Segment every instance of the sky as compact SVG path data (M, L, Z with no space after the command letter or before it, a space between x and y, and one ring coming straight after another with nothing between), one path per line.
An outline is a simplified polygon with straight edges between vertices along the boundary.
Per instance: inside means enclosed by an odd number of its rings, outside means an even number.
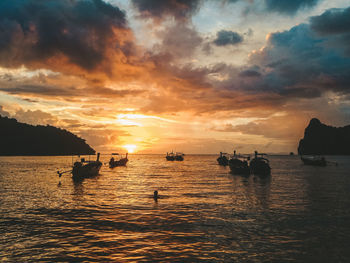
M163 153L173 150L197 154L228 152L250 153L255 150L271 153L294 153L308 123L314 117L329 125L342 126L350 124L350 0L117 0L1 0L0 5L0 115L15 118L19 121L35 125L51 125L69 130L83 138L97 151L110 152Z

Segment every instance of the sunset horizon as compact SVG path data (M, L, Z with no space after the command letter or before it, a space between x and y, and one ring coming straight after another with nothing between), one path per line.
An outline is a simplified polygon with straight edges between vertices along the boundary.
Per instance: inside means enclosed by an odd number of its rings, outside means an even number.
M350 262L350 176L350 0L7 0L0 0L0 237L0 262L235 262L239 263L254 262Z
M33 125L50 125L67 130L84 139L97 152L126 152L138 154L164 154L173 150L190 154L214 154L237 151L243 153L261 152L272 153L297 153L298 145L311 118L318 118L322 123L337 127L350 125L350 98L349 3L343 0L327 1L307 0L291 2L270 0L260 1L227 0L213 1L204 0L176 1L115 0L9 1L0 2L0 115Z

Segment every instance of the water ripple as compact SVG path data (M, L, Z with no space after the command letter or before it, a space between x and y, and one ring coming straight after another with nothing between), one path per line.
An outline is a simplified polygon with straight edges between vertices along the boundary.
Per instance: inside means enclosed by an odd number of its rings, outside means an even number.
M350 262L350 228L350 179L349 175L350 161L348 157L328 157L341 164L337 167L327 167L323 168L303 166L297 156L272 156L270 161L273 169L271 178L245 177L230 174L229 169L215 165L216 156L186 156L185 162L166 162L164 156L150 155L130 156L129 166L110 169L106 166L102 168L100 176L75 184L68 174L59 180L55 170L70 168L71 157L0 157L0 262L7 262L294 262ZM159 190L159 197L156 202L153 198L153 190Z

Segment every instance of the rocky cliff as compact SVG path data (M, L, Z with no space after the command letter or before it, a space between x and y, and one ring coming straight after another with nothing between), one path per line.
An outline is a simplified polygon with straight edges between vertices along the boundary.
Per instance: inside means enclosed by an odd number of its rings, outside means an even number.
M330 155L350 155L350 125L343 127L334 127L326 125L322 123L317 119L313 118L305 129L304 138L300 140L298 150L298 154L307 154Z

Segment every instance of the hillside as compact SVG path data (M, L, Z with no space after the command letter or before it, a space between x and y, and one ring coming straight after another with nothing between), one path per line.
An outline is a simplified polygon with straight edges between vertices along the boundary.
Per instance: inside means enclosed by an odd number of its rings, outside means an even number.
M3 156L28 155L35 156L62 155L85 154L94 154L95 150L90 147L83 139L66 130L57 128L49 125L45 126L39 125L35 126L18 122L14 119L0 116L0 155Z
M313 118L310 122L306 129L305 128L304 138L300 140L298 150L298 154L308 154L331 155L350 155L350 125L343 127L339 127L339 128L326 125L322 123L317 119Z

